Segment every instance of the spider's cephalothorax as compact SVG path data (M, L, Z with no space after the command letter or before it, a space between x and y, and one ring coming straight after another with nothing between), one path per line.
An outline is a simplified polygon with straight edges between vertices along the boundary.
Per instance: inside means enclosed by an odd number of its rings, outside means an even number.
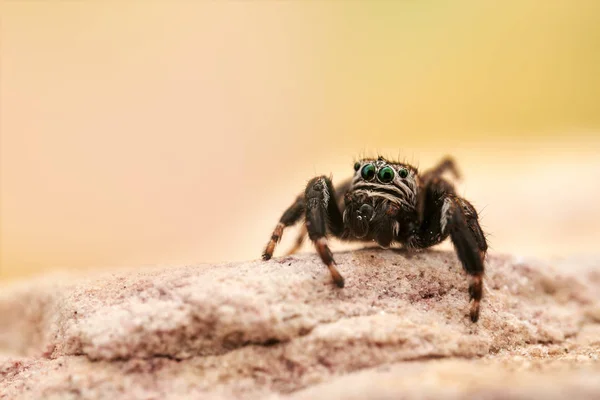
M340 287L344 287L344 280L337 269L326 239L327 233L345 240L374 241L383 247L388 247L396 241L409 249L423 249L439 243L450 236L462 265L469 276L469 294L472 301L470 316L475 323L479 316L479 305L482 295L484 265L487 243L479 224L477 212L469 202L456 194L453 184L441 176L448 170L458 179L458 172L452 159L447 158L431 170L419 175L417 169L407 164L388 161L381 157L376 159L364 159L354 164L354 177L334 189L330 179L324 176L317 177L310 180L305 190L284 213L276 227L263 254L265 260L270 259L285 227L293 225L304 217L305 221L303 229L291 254L298 249L307 233L324 263L328 266L334 281Z

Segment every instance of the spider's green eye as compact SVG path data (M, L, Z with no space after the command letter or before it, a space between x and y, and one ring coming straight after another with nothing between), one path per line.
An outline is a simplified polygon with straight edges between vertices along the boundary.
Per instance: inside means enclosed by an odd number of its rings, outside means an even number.
M375 175L375 166L372 164L366 164L362 169L361 174L362 178L366 180L372 180Z
M391 167L387 166L386 166L382 168L381 168L378 173L378 178L382 183L386 183L390 182L394 179L394 175L395 175L394 171Z
M399 170L399 176L402 178L406 178L409 174L408 170L404 168L403 168Z
M359 163L361 162L356 162L354 165L354 170L357 171L359 170L361 164Z

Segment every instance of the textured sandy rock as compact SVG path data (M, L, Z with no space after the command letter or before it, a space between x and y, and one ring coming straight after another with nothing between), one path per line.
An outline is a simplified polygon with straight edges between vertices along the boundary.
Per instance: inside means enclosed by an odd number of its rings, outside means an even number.
M600 264L589 260L569 260L553 263L519 260L506 256L489 256L482 315L477 325L468 321L467 280L453 252L430 251L410 256L402 251L366 250L336 254L340 270L347 280L345 289L332 286L327 270L312 253L268 261L119 272L82 280L45 281L2 289L0 301L0 363L0 398L181 398L280 397L303 398L327 397L360 398L459 398L472 396L530 398L542 394L547 398L575 395L579 398L598 398L600 391L600 321Z

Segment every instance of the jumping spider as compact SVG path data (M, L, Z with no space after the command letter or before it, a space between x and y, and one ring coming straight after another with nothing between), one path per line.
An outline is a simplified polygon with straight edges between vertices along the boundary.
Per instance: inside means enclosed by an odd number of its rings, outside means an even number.
M469 202L456 194L453 184L441 176L448 170L458 180L459 174L452 159L447 157L434 168L420 175L415 167L404 163L392 162L380 157L376 159L363 159L355 163L353 177L334 189L331 180L323 175L310 180L304 193L298 196L295 202L282 215L263 254L264 261L270 259L278 242L281 238L285 227L295 224L304 216L305 222L292 253L298 250L307 232L322 260L327 266L336 285L342 289L345 280L336 268L326 237L328 233L343 240L374 241L386 249L394 242L400 243L408 249L423 249L438 244L450 236L463 267L469 277L469 293L471 302L470 319L477 323L482 295L484 264L487 248L485 236L479 224L476 210Z

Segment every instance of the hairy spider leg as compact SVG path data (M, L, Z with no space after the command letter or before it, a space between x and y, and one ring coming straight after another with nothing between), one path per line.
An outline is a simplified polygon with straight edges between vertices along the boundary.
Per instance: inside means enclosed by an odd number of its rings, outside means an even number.
M262 256L263 260L268 260L272 257L277 244L278 244L282 237L285 228L293 225L299 222L305 214L305 208L306 204L304 192L297 197L295 201L283 214L273 232L270 240L264 250ZM287 256L296 253L302 245L308 232L305 224L302 224L301 229L297 237L293 248L288 251ZM349 179L338 186L337 193L343 193L347 192L352 181ZM336 235L341 234L343 221L340 219L335 226L334 231Z
M312 179L308 184L305 193L306 208L305 223L308 234L310 239L314 244L319 255L328 268L335 284L340 288L344 287L344 279L335 266L335 262L327 241L327 227L333 235L339 236L343 230L343 219L342 214L338 206L333 186L330 179L324 176L320 176Z
M429 170L424 173L423 178L427 179L428 176L435 177L441 177L446 171L450 171L455 179L461 179L461 175L459 171L453 158L449 156L444 157L436 166Z
M284 212L275 228L269 241L262 255L263 260L269 260L272 256L277 244L280 240L286 227L296 224L302 217L305 211L305 204L304 195L299 195L293 204Z
M487 242L478 222L477 214L473 206L465 200L456 196L447 196L444 201L442 220L446 222L446 226L442 223L442 230L447 229L457 253L459 259L465 271L469 276L469 295L472 302L470 313L471 321L477 322L480 310L480 302L482 298L484 266L485 255L487 250Z
M441 178L446 171L452 172L451 173L455 179L460 179L461 175L453 158L449 156L446 156L434 167L424 172L420 178L422 187L426 188L432 186L436 186L440 189L453 193L454 193L454 186L449 182ZM423 222L425 210L425 197L428 191L424 190L420 190L417 196L417 210L419 217L419 221Z
M420 215L421 225L413 242L413 246L423 248L432 246L443 240L449 235L465 272L469 275L469 294L471 303L470 317L473 322L478 322L483 289L484 262L487 249L487 242L478 221L478 215L474 207L466 200L456 195L452 184L439 176L440 168L430 174L435 179L429 179L420 189L422 197L420 207L423 211ZM431 172L427 172L423 175L427 177Z

